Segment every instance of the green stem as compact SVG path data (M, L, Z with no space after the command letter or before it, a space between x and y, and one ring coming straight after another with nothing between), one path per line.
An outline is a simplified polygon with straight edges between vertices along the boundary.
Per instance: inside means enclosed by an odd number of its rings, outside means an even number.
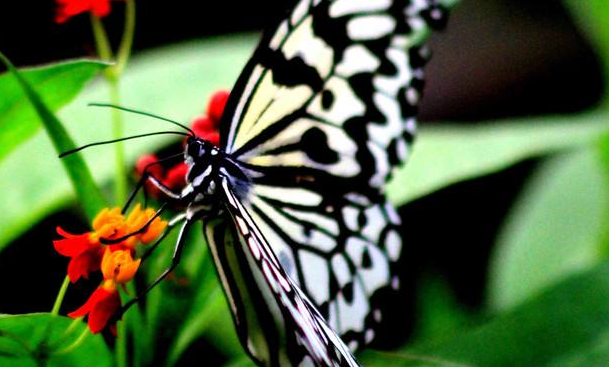
M124 144L120 142L115 144L115 187L114 198L116 203L122 203L125 199L127 195L127 176L125 166L125 161ZM113 55L108 38L100 18L92 15L91 22L97 50L99 57L106 61L112 61ZM119 64L107 69L105 76L109 84L110 90L110 97L111 103L116 105L120 104L119 81L120 73L116 72L123 69L124 63L118 70ZM124 125L120 111L114 109L112 112L112 134L114 140L123 137ZM129 52L124 49L130 49L133 36L133 29L126 29L124 33L130 33L130 35L124 36L121 48L121 58L122 62L127 62ZM134 8L126 12L126 18L134 16ZM134 20L130 21L126 21L126 27L134 27ZM128 9L134 6L132 4Z
M113 55L107 35L107 34L99 17L96 16L91 13L91 21L92 29L95 41L96 48L98 55L102 60L107 61L113 61Z
M64 348L53 353L53 354L57 355L66 354L72 351L76 348L81 345L87 336L90 335L89 329L85 327L79 336L69 345Z
M126 200L128 187L124 145L121 141L114 144L115 152L115 196L115 203L122 205L123 201ZM124 137L124 123L121 112L117 109L112 109L112 119L113 139L118 139ZM112 78L108 80L110 88L110 95L111 103L115 105L120 105L120 101L119 82L117 78Z
M127 323L129 318L126 312L123 316L121 321L117 323L117 337L115 350L116 362L117 367L127 367L127 340L128 336L127 329Z
M134 0L126 0L125 18L123 34L117 55L117 63L114 69L114 73L117 78L121 75L127 63L131 53L135 29L135 15L136 9Z
M68 288L70 281L68 276L67 275L64 279L57 296L52 309L51 312L52 315L57 316L59 313L59 311Z

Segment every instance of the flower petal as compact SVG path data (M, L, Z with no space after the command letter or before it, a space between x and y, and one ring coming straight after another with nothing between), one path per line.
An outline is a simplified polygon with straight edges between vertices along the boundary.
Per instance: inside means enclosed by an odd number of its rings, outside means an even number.
M75 318L82 317L88 314L93 308L96 304L100 302L103 298L107 297L108 291L100 287L95 290L88 299L83 306L72 312L68 313L68 317Z
M214 129L217 130L229 96L229 92L223 90L215 93L210 99L209 104L207 109L207 113L210 118L214 123Z
M61 227L56 227L57 233L66 238L62 239L53 241L54 249L59 253L64 256L72 257L77 256L81 254L89 249L91 245L90 237L90 232L82 234L77 235L71 234L65 231Z
M118 291L108 291L103 288L98 288L104 292L104 296L100 298L98 304L97 302L89 313L88 322L88 326L92 333L97 333L101 331L106 327L108 322L116 313L120 309L121 303Z

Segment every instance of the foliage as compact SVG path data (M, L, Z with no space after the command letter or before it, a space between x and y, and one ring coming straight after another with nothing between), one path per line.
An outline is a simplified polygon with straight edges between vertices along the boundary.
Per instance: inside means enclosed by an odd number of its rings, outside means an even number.
M508 215L495 244L487 281L488 296L483 314L473 317L453 299L448 285L440 279L422 282L422 304L418 338L394 352L367 351L360 355L365 366L540 366L551 367L606 366L609 361L609 269L606 262L609 251L609 196L608 103L596 109L572 115L534 117L508 121L490 121L471 126L444 124L422 128L410 162L395 173L387 191L392 201L400 206L453 184L498 172L530 158L542 158ZM98 81L81 88L106 64L82 60L55 64L35 69L11 69L0 77L0 190L2 197L0 201L0 251L45 217L78 201L90 218L106 203L99 187L112 185L115 180L115 162L107 159L102 146L63 161L64 171L56 154L74 148L68 130L80 144L108 139L114 134L108 124L112 112L88 107L88 103L108 100L106 87ZM132 348L128 359L131 365L152 365L149 351L154 351L155 363L176 364L187 350L203 339L233 366L251 365L237 342L230 317L209 256L200 233L193 233L182 264L174 277L187 279L189 287L166 281L147 297L145 312L132 311L126 317ZM213 91L233 83L258 39L248 35L219 38L177 45L136 55L121 82L121 104L182 121L192 118L201 110L202 99ZM50 314L0 315L0 364L10 361L13 365L103 366L112 364L112 350L100 337L87 334L82 323L71 323L67 318ZM567 2L597 47L609 75L609 38L604 25L609 19L603 0L596 0L583 7L576 1ZM140 154L169 143L171 138L154 137L129 143L125 158L131 165ZM125 115L124 135L160 130L164 124L137 116ZM151 257L147 275L150 281L167 265L172 249L168 245ZM163 348L154 348L161 343L169 343Z

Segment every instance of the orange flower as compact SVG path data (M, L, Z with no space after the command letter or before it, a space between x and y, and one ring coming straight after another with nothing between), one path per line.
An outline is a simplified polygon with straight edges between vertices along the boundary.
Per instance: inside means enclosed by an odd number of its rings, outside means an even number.
M104 208L95 218L92 224L93 231L82 234L71 234L57 226L57 233L65 238L53 242L56 251L62 255L71 258L68 267L68 275L72 284L82 277L88 279L89 274L100 269L104 248L100 240L109 240L121 238L142 229L145 224L154 216L155 211L150 208L143 210L138 203L127 218L120 213L120 208ZM131 236L117 244L107 246L112 251L128 249L133 252L138 241L146 244L152 241L160 235L167 226L167 222L157 216L143 233Z
M141 209L141 205L138 203L127 218L125 222L128 233L133 233L140 230L155 214L155 210L151 208L148 208L144 210ZM160 217L156 217L150 224L143 233L133 236L138 241L144 244L148 244L158 237L163 232L167 225L167 222L162 220Z
M84 305L67 315L73 318L88 316L88 324L89 328L92 333L97 333L107 327L114 331L115 324L108 325L108 323L115 315L120 310L121 302L117 287L133 279L140 265L141 259L133 260L130 250L123 250L111 251L109 247L106 247L101 264L101 268L104 280L100 286L93 293Z
M142 259L134 260L129 250L122 250L112 251L108 248L106 248L101 265L101 269L104 279L103 287L107 289L116 289L117 284L123 284L133 279Z
M58 6L55 21L58 23L62 23L73 16L77 15L84 12L89 12L98 17L104 17L108 15L110 11L110 0L55 0Z
M97 241L101 238L106 239L120 238L128 234L124 225L125 219L121 213L121 209L117 207L110 209L105 207L94 219L92 225L94 231L91 235L92 240Z

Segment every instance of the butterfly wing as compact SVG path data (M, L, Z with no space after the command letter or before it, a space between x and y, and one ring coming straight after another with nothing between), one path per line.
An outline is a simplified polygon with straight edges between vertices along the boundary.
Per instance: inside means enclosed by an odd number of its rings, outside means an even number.
M223 149L254 171L252 188L247 196L241 198L288 274L303 290L352 349L371 341L382 315L381 295L398 286L393 267L400 254L402 243L398 230L400 220L393 207L385 201L382 190L392 168L405 160L414 134L416 108L423 85L423 67L427 54L421 43L430 27L441 25L445 13L433 0L301 0L288 18L282 21L275 32L266 34L236 85L227 104L221 134Z
M346 346L317 311L315 307L286 274L268 243L243 205L229 187L228 179L224 179L221 189L226 210L234 222L234 226L228 226L224 223L206 224L205 231L232 311L241 341L248 352L259 364L270 366L302 366L355 367L359 365ZM281 343L276 341L283 336Z

